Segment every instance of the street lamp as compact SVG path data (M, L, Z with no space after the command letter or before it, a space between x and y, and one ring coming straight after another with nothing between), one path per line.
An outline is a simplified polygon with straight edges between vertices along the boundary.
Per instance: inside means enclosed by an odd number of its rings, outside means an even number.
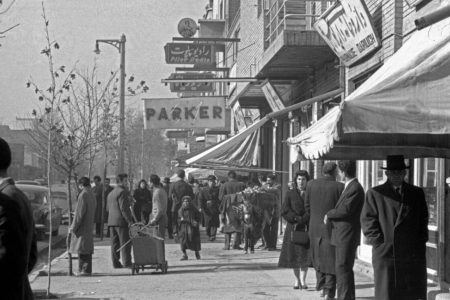
M120 39L97 39L95 45L95 49L94 51L96 54L100 54L99 43L105 43L113 46L119 51L120 55L120 88L119 111L119 146L118 169L118 173L124 173L124 163L125 155L124 157L125 141L124 142L125 134L125 96L125 48L126 38L124 34L122 34Z

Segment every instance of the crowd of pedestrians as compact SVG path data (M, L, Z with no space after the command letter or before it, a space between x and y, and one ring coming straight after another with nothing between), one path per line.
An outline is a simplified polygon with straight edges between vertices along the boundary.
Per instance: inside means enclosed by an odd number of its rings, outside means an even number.
M356 178L356 161L325 162L320 178L311 180L307 170L298 171L280 206L277 201L271 207L265 225L257 232L256 221L260 213L254 203L244 197L240 206L227 211L227 207L247 186L256 185L260 191L276 195L275 199L281 195L281 188L274 175L258 176L258 182L245 184L239 181L234 171L228 172L228 181L219 183L214 175L209 175L204 185L194 180L185 181L185 171L180 169L174 182L153 174L148 181L141 179L131 195L127 174L117 174L115 187L111 187L107 178L102 185L100 176L95 176L93 185L88 177L82 177L77 181L79 192L73 220L69 228L71 235L70 252L77 254L79 262L77 276L89 276L92 272L92 257L94 249L94 235L102 236L105 222L110 238L112 264L114 268L130 268L132 264L129 227L136 223L155 227L157 236L164 239L167 231L169 239L174 239L180 244L181 260L188 260L188 250L194 251L196 259L201 259L200 227L204 225L209 241L214 242L219 231L225 235L224 250L243 250L254 254L256 242L261 238L262 249L276 250L278 235L279 216L286 222L278 266L292 269L295 277L293 288L307 290L306 277L308 268L314 268L316 275L315 289L326 299L356 300L353 268L362 232L372 247L372 262L374 270L375 298L379 300L413 300L426 299L426 260L425 249L428 236L428 214L423 189L404 182L408 171L402 155L387 156L385 171L388 180L383 184L369 189L366 193ZM0 137L0 281L7 284L1 294L9 299L33 299L27 276L37 261L37 246L31 207L25 195L15 187L13 179L8 177L7 170L11 163L11 151L8 144Z

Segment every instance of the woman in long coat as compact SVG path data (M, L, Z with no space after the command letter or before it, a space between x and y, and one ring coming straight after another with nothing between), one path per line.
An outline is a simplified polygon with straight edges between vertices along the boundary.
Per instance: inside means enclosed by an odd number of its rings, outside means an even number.
M147 181L143 179L139 181L138 187L134 190L133 197L135 200L133 207L133 211L136 218L138 222L142 222L146 225L149 221L149 216L152 211L152 192L148 188Z
M296 173L294 180L294 189L288 191L281 209L281 215L287 222L282 245L278 266L284 268L292 268L294 273L295 279L294 289L307 289L306 280L307 270L310 264L309 253L309 245L304 246L295 244L291 241L291 233L294 231L307 231L307 225L309 221L309 217L306 213L304 205L304 195L309 175L307 171L301 170Z
M183 252L183 256L180 260L187 260L188 258L186 251L188 249L194 251L197 259L200 259L201 242L200 237L199 225L201 221L201 214L198 210L193 204L191 196L184 196L182 199L182 205L178 212L179 220L179 234L181 250Z
M70 252L79 256L79 271L78 276L84 276L92 274L92 255L94 251L93 236L93 231L95 215L96 205L95 197L91 190L90 181L87 177L81 177L78 182L79 186L82 191L79 195L73 221L69 230L72 231L70 247Z

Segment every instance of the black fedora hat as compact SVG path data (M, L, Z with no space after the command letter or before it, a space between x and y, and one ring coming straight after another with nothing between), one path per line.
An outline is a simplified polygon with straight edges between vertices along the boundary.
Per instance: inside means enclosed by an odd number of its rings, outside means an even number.
M388 155L387 158L387 166L385 167L381 167L381 169L388 170L402 170L410 168L410 166L406 166L404 160L404 156L402 155Z

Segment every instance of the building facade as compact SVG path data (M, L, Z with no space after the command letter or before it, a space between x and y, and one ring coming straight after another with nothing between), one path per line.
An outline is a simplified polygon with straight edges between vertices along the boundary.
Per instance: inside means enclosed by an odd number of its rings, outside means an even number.
M345 67L338 58L314 29L313 25L319 15L332 5L334 1L286 0L210 0L207 6L206 18L223 23L222 38L239 38L239 42L226 42L221 66L230 70L224 76L242 80L220 85L217 89L227 96L227 102L231 110L231 134L236 134L253 122L245 122L244 117L250 115L254 121L276 111L281 111L287 107L330 92L337 91L334 95L286 113L260 128L258 167L269 168L276 172L285 192L294 172L299 169L307 169L315 178L320 176L322 161L298 161L295 154L283 141L301 132L317 121L332 107L339 104L342 99L356 89L393 55L411 35L415 30L414 20L437 9L441 1L419 0L363 0L381 43L380 47L352 65ZM450 236L449 225L450 220L446 178L450 178L450 159L424 158L409 161L411 166L408 181L424 188L430 216L429 227L429 241L427 245L427 269L430 281L440 282L445 288L450 280L450 250L446 242ZM385 161L358 161L358 178L366 190L385 181L384 171L380 168ZM371 264L371 249L362 238L361 245L358 251L358 260Z

